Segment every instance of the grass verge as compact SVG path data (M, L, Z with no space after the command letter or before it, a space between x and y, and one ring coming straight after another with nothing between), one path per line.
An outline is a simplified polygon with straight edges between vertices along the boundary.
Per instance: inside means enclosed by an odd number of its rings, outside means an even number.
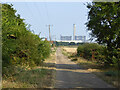
M43 86L42 85L42 81L45 77L45 76L49 74L49 71L46 69L42 69L38 68L30 69L31 70L27 69L27 70L23 68L19 67L20 68L16 67L17 72L18 71L21 69L22 70L18 73L15 73L11 75L7 76L3 75L2 86L4 88L33 88L42 87L40 86L45 87ZM12 68L7 68L9 70Z
M89 61L83 58L79 57L75 57L75 59L77 59L75 62L80 65L87 69L90 73L91 72L96 75L100 78L107 82L108 83L114 86L115 87L119 87L120 86L119 82L120 83L119 79L120 77L120 72L116 69L112 67L108 67L110 68L107 67L106 69L106 67L101 64L100 64L95 61Z
M2 82L2 88L52 88L54 87L55 71L55 60L56 60L55 56L55 52L51 54L50 58L46 59L42 66L37 66L32 68L19 66L14 66L6 68L3 68L7 70L6 71L4 75L3 73ZM52 67L54 68L51 68Z
M72 55L72 53L67 52L62 46L62 54L68 57Z

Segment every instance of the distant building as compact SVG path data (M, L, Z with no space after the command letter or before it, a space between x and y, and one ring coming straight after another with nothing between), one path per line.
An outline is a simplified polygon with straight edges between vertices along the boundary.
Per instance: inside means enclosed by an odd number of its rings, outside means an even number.
M75 36L75 40L80 40L84 42L86 41L86 36Z
M63 40L72 40L72 36L60 36L60 39Z

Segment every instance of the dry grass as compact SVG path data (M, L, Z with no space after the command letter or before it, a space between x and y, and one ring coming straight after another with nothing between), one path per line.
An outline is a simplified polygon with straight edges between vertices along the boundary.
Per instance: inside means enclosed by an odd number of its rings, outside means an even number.
M16 75L9 77L5 78L4 76L2 82L2 87L5 88L52 88L54 86L53 81L53 76L54 70L50 69L52 70L48 69L41 68L37 67L39 68L36 67L35 69L27 70L20 73Z
M76 53L77 51L77 47L62 47L62 49L69 53Z
M40 82L44 79L45 79L49 72L47 69L40 69L36 67L36 68L29 70L23 70L22 72L18 73L15 75L14 75L7 77L3 76L2 87L5 88L36 88L40 86L40 84L41 86L43 82ZM44 87L43 85L42 87Z
M101 65L95 61L89 61L83 58L79 57L78 56L77 61L74 61L78 64L81 65L89 72L93 73L98 76L98 77L102 79L108 83L116 87L119 87L120 85L119 84L120 80L119 82L118 79L120 76L116 75L117 76L108 76L104 73L108 73L112 71L112 72L116 72L118 71L114 68L109 67L111 68L106 68L102 65Z
M56 63L56 53L52 53L49 58L44 61L44 63Z
M37 66L33 68L23 68L21 67L17 68L17 67L15 68L19 70L15 70L17 71L21 70L21 72L19 73L14 74L16 75L6 76L5 75L1 78L3 79L2 82L2 87L5 88L52 88L54 87L55 71L55 59L56 61L55 53L52 53L50 57L51 58L46 59L44 64L42 65L44 66ZM13 68L8 68L8 70L11 69Z

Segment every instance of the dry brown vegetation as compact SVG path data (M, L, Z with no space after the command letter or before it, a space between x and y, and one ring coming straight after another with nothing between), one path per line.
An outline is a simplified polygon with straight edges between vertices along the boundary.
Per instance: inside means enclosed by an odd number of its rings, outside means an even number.
M77 47L62 47L62 49L69 53L77 53Z

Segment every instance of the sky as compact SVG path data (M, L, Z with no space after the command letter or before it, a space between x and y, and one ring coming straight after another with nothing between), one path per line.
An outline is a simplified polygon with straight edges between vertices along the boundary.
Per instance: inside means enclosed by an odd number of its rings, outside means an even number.
M85 4L87 3L85 2L12 2L13 6L17 11L17 14L20 14L21 18L24 18L26 24L30 24L31 26L30 28L32 31L33 29L35 34L39 34L41 31L40 37L45 37L49 39L49 30L48 26L50 23L51 27L51 36L52 40L60 40L60 35L64 36L73 36L73 24L76 24L76 35L86 36L88 40L89 36L89 33L87 32L87 28L85 24L87 21L88 14L88 10Z

